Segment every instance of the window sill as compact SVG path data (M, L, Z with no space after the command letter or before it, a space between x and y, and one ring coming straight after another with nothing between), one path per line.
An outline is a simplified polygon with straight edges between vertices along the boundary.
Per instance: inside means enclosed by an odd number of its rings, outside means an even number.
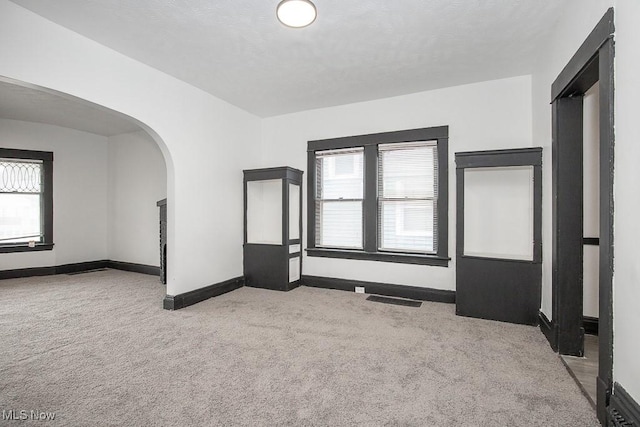
M426 255L380 252L366 252L353 250L314 248L306 249L307 256L314 257L341 258L346 259L366 260L388 262L397 263L426 265L447 267L451 258L445 257L441 257L433 255Z
M24 252L43 251L52 250L54 245L53 243L37 243L35 247L29 247L28 244L21 243L17 244L10 244L0 245L0 253L9 253Z

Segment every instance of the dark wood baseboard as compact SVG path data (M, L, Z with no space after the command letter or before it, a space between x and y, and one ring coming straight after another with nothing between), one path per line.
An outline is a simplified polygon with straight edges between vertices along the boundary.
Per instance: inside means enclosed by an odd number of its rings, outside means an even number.
M56 274L56 267L50 266L52 267L44 267L26 268L0 271L0 280L7 279L22 278L26 277L41 276L52 275Z
M303 275L301 279L303 286L342 290L354 292L355 287L364 287L367 294L373 294L417 300L450 303L455 303L455 291L400 285L332 278L315 276L307 276Z
M100 269L109 268L151 275L159 276L160 272L160 267L117 261L103 260L85 262L68 264L56 266L27 268L0 271L0 280L5 279L20 278L61 274L70 274Z
M116 269L120 270L127 271L156 276L160 276L160 267L141 264L131 263L119 261L113 261L109 260L106 268Z
M587 316L583 316L583 326L585 333L586 334L598 336L599 326L599 319L594 317Z
M613 427L634 426L640 426L640 406L619 383L615 383L609 406L607 410L608 416L609 426Z
M244 277L237 277L232 279L181 294L175 295L166 295L163 301L163 308L167 310L177 310L197 303L205 300L234 290L244 286Z
M539 326L542 332L547 339L552 349L557 352L558 351L557 334L557 329L555 323L547 318L547 316L541 311L539 311Z

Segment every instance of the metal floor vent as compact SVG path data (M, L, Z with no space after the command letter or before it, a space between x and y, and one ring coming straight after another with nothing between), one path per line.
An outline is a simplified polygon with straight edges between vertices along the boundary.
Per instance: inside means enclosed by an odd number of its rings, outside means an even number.
M96 272L109 270L106 268L98 268L96 269L86 270L74 272L67 273L67 275L77 275L82 274Z
M375 295L371 295L366 298L370 301L388 304L404 306L413 307L421 307L422 302L418 301L401 299L385 297Z
M627 421L623 415L615 408L609 408L608 413L609 411L609 425L612 427L634 427L635 425L633 422Z

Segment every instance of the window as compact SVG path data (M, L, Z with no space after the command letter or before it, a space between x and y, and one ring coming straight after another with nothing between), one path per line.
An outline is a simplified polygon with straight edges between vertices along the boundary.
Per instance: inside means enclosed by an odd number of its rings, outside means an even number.
M308 220L309 228L307 253L311 256L335 257L448 266L447 209L447 185L448 127L437 127L316 141L310 141L308 145L309 163Z
M437 250L437 219L436 211L437 203L437 143L433 141L398 144L382 144L378 146L378 204L379 250L400 251L435 254Z
M316 152L316 171L317 181L315 206L316 214L316 246L321 247L340 248L363 249L362 217L363 207L363 186L364 180L363 169L364 151L360 149L335 150Z
M14 252L52 249L52 167L53 153L47 152L6 149L0 149L0 252Z

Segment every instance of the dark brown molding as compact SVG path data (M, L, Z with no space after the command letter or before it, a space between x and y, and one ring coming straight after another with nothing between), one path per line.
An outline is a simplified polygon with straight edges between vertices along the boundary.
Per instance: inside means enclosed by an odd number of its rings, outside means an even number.
M213 297L218 296L242 287L244 284L244 277L237 277L226 281L211 285L188 292L176 295L166 295L163 301L163 308L167 310L176 310L181 309Z
M302 286L349 291L353 292L356 287L364 287L367 294L373 294L417 300L450 303L455 303L455 291L426 288L411 286L361 281L345 279L302 275Z
M5 270L0 271L0 280L5 279L20 278L51 275L76 273L106 268L116 269L124 271L136 272L138 273L159 276L159 267L116 261L104 260L66 264L57 266L37 267L19 269Z
M556 326L553 321L549 320L545 314L541 310L539 313L539 326L541 331L547 339L551 347L555 351L557 351L557 330Z
M640 405L633 398L620 384L616 382L613 389L613 394L611 397L611 403L608 409L608 416L609 426L614 427L627 427L640 426Z

